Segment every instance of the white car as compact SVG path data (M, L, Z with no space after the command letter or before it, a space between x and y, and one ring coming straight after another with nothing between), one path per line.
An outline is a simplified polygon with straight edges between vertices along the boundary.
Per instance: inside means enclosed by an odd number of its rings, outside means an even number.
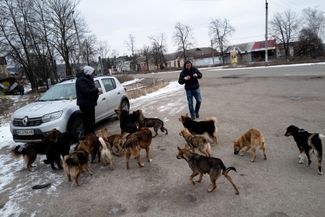
M76 94L75 85L76 79L72 79L57 84L53 86L35 101L17 110L11 115L10 128L14 142L38 142L45 138L47 132L54 128L63 133L67 131L72 131L83 132L83 127L80 110L76 103ZM116 78L112 76L102 76L94 78L96 87L101 87L103 91L99 96L95 110L96 123L109 117L115 115L114 110L118 108L124 109L128 111L130 106L126 91L126 90Z

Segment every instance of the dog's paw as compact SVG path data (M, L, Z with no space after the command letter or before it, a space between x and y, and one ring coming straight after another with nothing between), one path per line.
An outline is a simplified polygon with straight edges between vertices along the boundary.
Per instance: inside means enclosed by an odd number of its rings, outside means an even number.
M153 160L154 159L149 159L148 162L152 162Z
M253 159L250 160L252 164L253 163L256 161Z
M318 175L323 175L323 172L319 171L318 170Z
M244 156L246 154L244 152L240 152L239 154L240 156Z

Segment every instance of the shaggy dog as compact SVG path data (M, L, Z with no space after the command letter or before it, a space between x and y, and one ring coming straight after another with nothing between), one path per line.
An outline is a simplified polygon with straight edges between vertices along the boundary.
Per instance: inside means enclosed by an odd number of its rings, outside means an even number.
M253 128L251 129L250 129L242 135L236 140L234 142L234 154L237 155L241 150L243 151L239 154L242 155L250 149L251 149L252 153L252 157L251 162L255 162L257 157L256 156L256 151L257 147L263 151L264 159L264 160L268 160L265 151L265 144L264 137L261 131L257 129Z
M202 134L207 133L208 135L213 141L216 145L218 143L217 134L217 125L216 127L217 119L214 117L210 117L203 121L196 121L192 120L187 113L184 117L184 115L182 115L179 117L179 121L181 121L184 127L188 129L190 133L194 135L198 134Z
M64 171L67 176L69 181L71 182L73 177L77 186L80 186L80 176L81 172L86 172L92 175L92 173L90 169L89 158L89 152L81 148L64 157L63 164Z
M323 134L315 133L310 133L307 131L303 129L297 127L293 125L290 125L287 129L285 135L286 136L293 136L296 143L300 152L299 157L299 163L303 163L304 162L304 158L302 154L304 151L308 159L308 165L309 167L311 163L310 154L314 152L318 153L317 154L318 164L318 174L322 176L323 173L321 169L322 155L322 142L320 138L325 136L321 135Z
M237 171L234 167L228 167L227 169L221 159L212 157L207 157L194 153L189 150L185 149L186 148L182 149L178 147L178 155L175 157L178 159L182 159L186 160L188 164L192 171L192 173L189 179L194 186L195 182L193 179L195 176L200 175L199 180L195 181L199 183L200 183L204 174L207 173L209 174L211 182L211 184L208 189L208 192L213 192L216 188L216 181L217 179L221 174L225 176L227 180L231 183L234 188L236 192L236 194L239 194L239 191L237 187L232 180L232 178L227 173L231 170Z
M186 142L187 143L186 146L189 147L192 152L195 152L196 148L198 150L207 157L210 157L211 155L211 146L210 144L205 137L201 136L193 135L189 132L187 128L184 128L179 134L181 137L182 135Z

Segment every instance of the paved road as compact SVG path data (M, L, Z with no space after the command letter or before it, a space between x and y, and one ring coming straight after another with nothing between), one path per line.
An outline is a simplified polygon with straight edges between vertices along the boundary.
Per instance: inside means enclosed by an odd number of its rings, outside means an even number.
M176 159L177 147L183 145L184 141L178 134L182 127L177 118L187 112L187 103L183 89L163 96L132 105L132 109L143 109L147 117L158 117L164 120L169 131L168 135L159 134L152 142L153 163L146 163L144 168L137 168L135 160L131 160L131 171L126 171L124 158L115 158L115 171L96 164L92 165L95 172L93 176L81 175L81 187L71 186L61 172L55 172L56 177L61 177L56 189L33 192L27 201L19 204L27 215L34 214L39 216L175 216L282 217L302 217L307 216L324 217L325 177L318 175L314 155L311 167L298 164L298 150L292 138L283 137L286 127L291 124L295 124L312 132L319 132L325 134L325 66L321 65L235 70L203 69L203 77L201 81L203 101L201 113L201 117L216 116L218 120L220 144L213 147L213 155L222 159L227 166L235 166L239 173L229 172L240 189L240 195L235 195L234 190L224 177L220 177L217 182L217 189L212 193L208 193L209 177L204 175L202 183L192 186L187 179L191 172L185 161ZM257 162L251 163L248 155L243 157L233 155L232 141L252 126L260 129L265 133L267 160L263 160L261 152L257 154ZM143 75L138 76L160 77L171 81L177 79L178 72L170 73ZM33 173L41 176L43 172L52 173L49 168L39 162ZM119 131L117 120L102 124L114 133ZM28 171L20 171L18 184L28 180Z

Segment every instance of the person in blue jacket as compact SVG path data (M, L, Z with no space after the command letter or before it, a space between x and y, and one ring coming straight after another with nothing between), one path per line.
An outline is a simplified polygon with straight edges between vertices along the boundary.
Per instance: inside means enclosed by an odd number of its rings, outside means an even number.
M102 89L100 88L96 88L93 78L95 69L90 66L86 66L83 68L83 72L77 73L76 88L77 104L82 113L82 119L84 127L84 135L91 133L94 133L95 115L95 108L97 104L97 100L99 96L100 93L102 93Z
M190 114L192 119L199 118L199 112L202 100L200 92L200 87L198 79L202 79L202 73L195 67L193 67L191 61L187 60L184 64L184 67L179 76L179 80L178 81L180 85L185 84L185 89L187 97L188 105ZM193 103L193 97L195 98L196 102L195 108L194 110Z

